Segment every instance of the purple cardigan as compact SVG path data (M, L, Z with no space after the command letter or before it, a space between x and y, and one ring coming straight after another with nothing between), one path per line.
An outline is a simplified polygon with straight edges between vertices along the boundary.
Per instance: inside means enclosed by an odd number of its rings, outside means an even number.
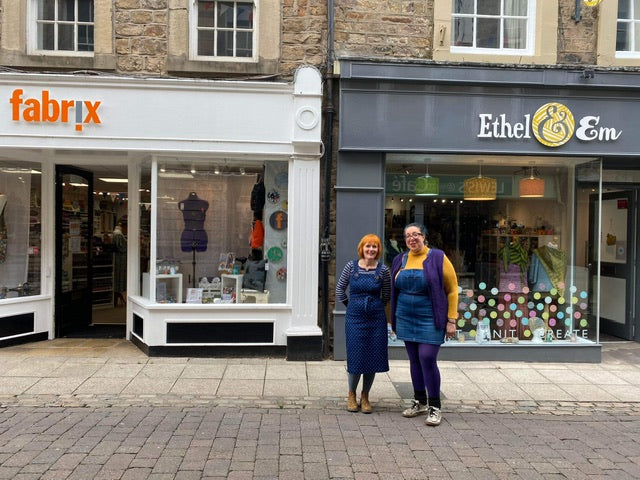
M434 318L435 327L443 330L446 326L448 310L448 299L444 287L443 273L444 251L430 247L427 257L423 263L423 272L431 288L431 298L433 306ZM395 279L403 264L403 257L409 253L407 252L398 255L393 259L391 270L391 322L392 330L396 331L396 315L395 315L397 299L399 292L396 288L395 283Z

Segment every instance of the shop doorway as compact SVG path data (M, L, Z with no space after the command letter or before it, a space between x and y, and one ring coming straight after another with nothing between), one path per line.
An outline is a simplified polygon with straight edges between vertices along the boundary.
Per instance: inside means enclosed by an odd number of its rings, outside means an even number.
M611 336L626 340L639 340L635 334L636 314L640 300L640 296L636 290L638 271L636 257L638 236L635 230L635 219L637 207L638 189L628 188L615 191L603 184L600 222L598 222L598 194L590 195L589 259L591 286L590 298L596 298L597 281L596 270L594 266L598 265L598 251L600 251L600 336ZM599 235L599 223L601 227L601 234Z
M93 168L81 168L58 165L56 169L56 250L55 331L56 337L101 338L125 338L126 310L125 289L121 286L126 284L126 219L126 201L116 192L96 192L96 182L101 183ZM121 232L121 242L116 241L116 232Z

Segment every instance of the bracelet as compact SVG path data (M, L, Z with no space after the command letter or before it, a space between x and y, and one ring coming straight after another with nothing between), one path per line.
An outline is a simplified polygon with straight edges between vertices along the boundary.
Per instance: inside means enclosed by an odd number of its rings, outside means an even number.
M456 319L450 318L447 321L447 323L454 324L455 326L456 322ZM454 321L451 321L452 320Z

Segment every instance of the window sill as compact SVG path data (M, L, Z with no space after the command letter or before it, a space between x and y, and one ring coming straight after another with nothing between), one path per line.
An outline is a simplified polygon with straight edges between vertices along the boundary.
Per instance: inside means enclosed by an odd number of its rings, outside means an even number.
M187 59L183 56L169 55L167 58L167 68L169 72L177 73L181 72L200 73L233 74L244 75L270 75L278 73L278 59L260 59L256 62L249 62L194 60Z
M115 70L116 66L116 59L114 54L96 54L89 56L61 55L57 52L55 55L37 54L33 54L29 55L13 51L2 50L0 53L3 59L3 65L11 67L45 68L54 69L76 69L99 70Z

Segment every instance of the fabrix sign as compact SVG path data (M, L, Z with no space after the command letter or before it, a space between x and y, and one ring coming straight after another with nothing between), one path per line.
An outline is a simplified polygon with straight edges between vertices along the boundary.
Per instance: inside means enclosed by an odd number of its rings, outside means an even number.
M553 102L540 106L533 115L527 113L518 121L510 120L505 113L496 115L489 113L479 113L479 127L478 138L497 139L531 139L533 135L537 141L548 147L558 147L568 142L574 135L579 140L585 142L612 142L618 140L623 132L611 126L604 125L600 116L588 115L576 119L570 109L561 103Z
M98 112L101 102L97 101L53 98L48 90L42 90L34 96L27 96L22 88L15 88L11 94L9 101L11 105L11 118L13 122L44 123L75 123L75 131L82 131L84 126L90 124L100 124L101 120Z

